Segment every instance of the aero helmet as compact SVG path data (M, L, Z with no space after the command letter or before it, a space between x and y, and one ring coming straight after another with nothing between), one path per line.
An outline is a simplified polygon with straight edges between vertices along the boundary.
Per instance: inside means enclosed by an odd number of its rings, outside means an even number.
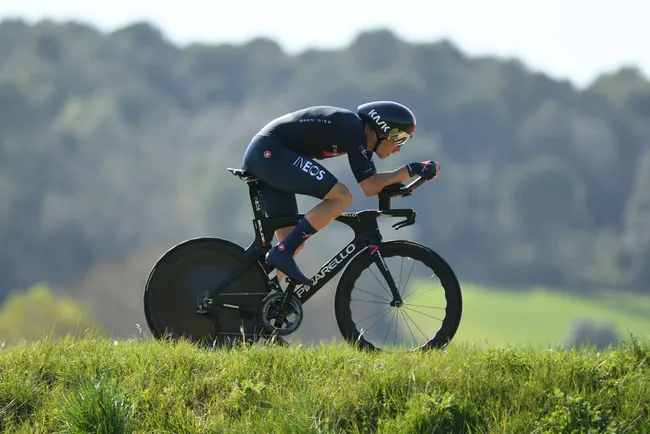
M363 104L358 107L357 112L358 116L369 124L378 136L378 143L380 139L387 139L393 141L399 146L403 146L412 136L416 128L416 120L415 116L411 110L405 106L396 102L388 101L376 101Z

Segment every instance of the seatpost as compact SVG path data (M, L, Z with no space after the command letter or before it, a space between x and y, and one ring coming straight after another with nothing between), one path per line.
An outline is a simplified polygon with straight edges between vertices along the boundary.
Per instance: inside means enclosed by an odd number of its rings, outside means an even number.
M263 223L265 220L265 211L259 186L259 181L254 180L252 181L247 181L249 188L249 195L254 216L253 225L256 235L261 243L262 247L266 247L269 243L265 234L266 229Z
M261 221L264 217L264 209L258 180L252 181L247 181L249 189L249 195L255 219Z

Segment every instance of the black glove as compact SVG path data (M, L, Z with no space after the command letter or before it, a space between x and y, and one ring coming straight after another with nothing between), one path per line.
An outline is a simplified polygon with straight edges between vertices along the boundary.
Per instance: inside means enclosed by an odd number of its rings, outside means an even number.
M411 177L416 175L421 176L428 180L432 179L438 174L439 170L439 166L437 162L429 161L423 162L415 162L411 163L406 166L408 173Z

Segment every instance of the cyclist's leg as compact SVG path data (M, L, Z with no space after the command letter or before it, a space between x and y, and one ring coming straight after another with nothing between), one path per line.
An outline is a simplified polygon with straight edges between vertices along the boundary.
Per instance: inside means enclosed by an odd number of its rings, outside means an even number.
M296 226L292 226L290 227L282 228L276 231L275 234L278 244L282 242L291 232ZM278 281L281 285L285 280L287 275L279 269L276 270ZM293 255L294 259L302 249L304 247L304 243L297 248Z
M341 183L337 183L324 198L322 202L313 207L306 215L306 217L313 227L319 230L323 228L344 211L347 206L345 206L341 209L336 206L337 203L343 203L346 199L346 195L352 196L346 186ZM295 194L281 191L267 184L261 188L265 208L269 217L275 217L285 215L297 215L298 211ZM275 233L278 245L294 230L295 226L278 229ZM277 276L280 283L284 282L286 275L278 269ZM305 245L304 243L298 246L293 255L295 258ZM326 208L334 208L329 210Z
M306 213L305 217L318 232L325 227L337 217L343 213L352 202L353 198L351 193L347 186L338 181L330 191L323 197L321 202L313 207Z
M352 196L349 190L332 174L318 163L309 158L302 156L275 140L258 136L253 139L244 157L243 169L253 173L278 190L311 196L322 200L322 202L313 207L294 228L281 234L283 240L267 254L267 262L284 272L299 283L310 284L311 280L299 270L293 259L294 254L306 239L326 226L346 209L352 203Z

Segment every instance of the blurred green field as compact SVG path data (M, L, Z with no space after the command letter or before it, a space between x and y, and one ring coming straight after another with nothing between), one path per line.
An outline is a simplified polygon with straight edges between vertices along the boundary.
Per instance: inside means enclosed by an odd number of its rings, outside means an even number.
M537 288L521 292L513 292L464 283L462 287L463 295L463 317L454 342L469 342L493 346L526 345L537 347L556 345L568 335L573 322L578 319L586 319L609 322L615 325L621 337L627 338L631 332L640 337L650 337L650 297L614 291L600 293L597 297L581 297L541 288Z

